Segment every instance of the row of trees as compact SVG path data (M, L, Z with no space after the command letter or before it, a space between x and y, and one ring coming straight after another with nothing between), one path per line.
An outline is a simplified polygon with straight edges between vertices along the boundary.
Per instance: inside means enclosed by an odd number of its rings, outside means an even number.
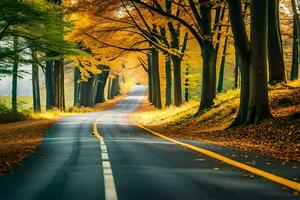
M200 50L199 55L202 61L202 78L200 104L197 116L212 107L217 93L222 91L227 50L230 38L233 37L236 57L235 72L235 87L238 87L238 79L240 79L241 92L239 113L233 125L257 123L264 119L271 117L268 100L268 83L272 85L286 81L286 69L282 44L280 25L279 0L219 1L201 0L197 1L191 0L114 0L102 2L96 1L81 1L72 7L84 16L85 21L79 22L79 28L73 38L83 40L92 49L112 49L111 59L115 59L129 52L138 52L142 55L138 59L148 75L149 93L149 100L158 108L162 108L160 71L159 52L164 56L165 88L165 106L169 106L173 102L174 106L179 106L183 103L181 78L182 72L182 61L186 53L189 39L197 42ZM299 6L296 0L292 0L288 3L284 2L284 6L291 8L293 19L293 47L290 80L298 79L299 51ZM217 64L220 57L221 59L217 85ZM223 49L220 43L221 38L224 42ZM85 25L80 27L80 22Z
M65 78L65 67L70 61L76 64L74 83L75 88L74 105L91 105L104 101L104 88L109 72L109 67L105 66L100 66L100 62L82 47L79 42L74 42L70 40L66 40L66 34L72 30L72 25L68 20L66 12L61 0L1 0L0 5L0 10L2 14L0 17L0 76L12 76L12 109L15 113L18 107L17 94L18 79L31 72L32 77L33 108L35 112L40 112L41 108L40 73L43 72L45 76L46 102L46 109L56 108L61 110L65 110L65 90L64 86ZM108 97L111 97L119 92L114 92ZM81 81L81 79L86 79L89 78L87 82ZM116 78L113 78L114 86ZM87 95L93 95L92 99Z
M109 77L110 67L103 65L99 66L101 73L97 74L92 74L91 72L87 80L88 81L80 81L80 73L78 69L75 69L74 74L74 106L93 106L96 104L105 102L106 99L112 99L120 94L120 82L118 73L113 76ZM105 94L105 87L108 82L107 89L107 94Z

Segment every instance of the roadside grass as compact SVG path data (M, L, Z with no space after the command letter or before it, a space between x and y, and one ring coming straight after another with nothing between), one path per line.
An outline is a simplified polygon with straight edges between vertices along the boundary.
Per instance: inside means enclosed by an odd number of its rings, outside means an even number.
M216 99L213 108L206 111L200 116L196 118L194 117L198 109L199 105L199 101L194 99L193 99L179 107L171 106L158 111L157 109L144 112L138 112L134 114L135 117L141 125L155 125L157 126L173 122L177 122L179 124L188 120L203 119L210 118L214 116L214 115L218 113L220 117L226 115L229 109L231 113L235 109L239 102L238 98L239 96L239 90L229 90L229 91L219 94Z

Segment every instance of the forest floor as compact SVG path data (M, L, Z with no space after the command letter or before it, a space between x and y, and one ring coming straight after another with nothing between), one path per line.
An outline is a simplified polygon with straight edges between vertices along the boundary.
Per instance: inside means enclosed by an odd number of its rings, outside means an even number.
M64 113L55 111L44 113L37 114L33 115L33 118L25 121L4 124L0 124L0 174L4 174L11 170L14 166L18 164L27 157L31 154L36 151L39 145L42 141L45 133L50 125L61 119L75 115L77 115L81 112L92 112L104 110L111 108L123 99L125 95L121 95L116 97L113 99L97 105L93 108L87 108L71 109L70 112L66 112Z
M200 141L224 146L228 146L240 149L246 151L250 151L281 159L285 162L292 161L300 162L300 93L299 81L294 87L286 86L278 86L270 89L270 107L274 118L264 121L257 125L242 126L233 128L228 128L233 121L237 113L239 102L239 92L236 90L218 95L214 107L198 117L194 117L198 107L198 102L194 100L189 102L178 108L174 107L167 108L161 111L156 110L148 103L146 99L137 111L133 116L133 120L135 120L142 125L146 127L171 137Z

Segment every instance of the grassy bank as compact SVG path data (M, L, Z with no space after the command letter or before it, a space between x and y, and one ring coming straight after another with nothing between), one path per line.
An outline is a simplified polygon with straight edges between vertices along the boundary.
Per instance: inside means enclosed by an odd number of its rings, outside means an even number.
M153 109L150 105L145 102L140 110L134 114L134 119L144 126L173 137L203 141L216 144L238 148L248 151L253 151L282 159L286 161L292 160L300 162L300 120L298 115L300 111L300 81L270 88L270 106L274 119L265 120L261 124L248 126L243 126L227 129L234 119L238 111L239 99L239 90L232 90L217 96L214 107L198 117L194 117L199 104L197 101L191 101L178 108L174 107L167 108L161 111ZM144 112L142 110L148 107L148 111Z

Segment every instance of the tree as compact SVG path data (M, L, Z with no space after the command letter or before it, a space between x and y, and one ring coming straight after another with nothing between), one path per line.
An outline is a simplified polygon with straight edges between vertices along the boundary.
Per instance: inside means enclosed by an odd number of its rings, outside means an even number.
M41 107L40 92L39 75L39 70L38 61L35 49L33 48L31 49L32 63L32 86L33 102L33 106L34 112L41 112Z
M250 5L251 13L251 30L250 37L251 43L249 42L243 18L242 11L241 1L236 1L228 0L230 20L235 41L236 48L239 58L239 65L241 73L241 87L240 106L237 118L232 125L237 125L245 123L249 124L252 123L258 123L262 120L271 117L268 100L267 79L267 57L268 19L267 11L268 9L268 1L264 0L258 1L252 0Z
M268 3L268 30L270 30L268 34L268 52L269 74L269 83L271 84L275 84L279 82L286 82L285 67L284 63L283 54L281 35L280 27L279 22L279 0L269 0Z
M18 51L17 53L19 46L19 41L18 37L14 36L13 39L13 46L14 56L15 54L13 61L13 65L12 76L13 74L12 81L12 109L15 113L17 110L17 82L18 76L19 60Z
M293 50L292 67L290 79L293 80L299 79L298 78L298 74L300 59L300 44L299 40L300 36L300 24L299 15L297 11L297 4L296 0L291 0L291 2L293 13ZM300 4L298 1L298 8Z

